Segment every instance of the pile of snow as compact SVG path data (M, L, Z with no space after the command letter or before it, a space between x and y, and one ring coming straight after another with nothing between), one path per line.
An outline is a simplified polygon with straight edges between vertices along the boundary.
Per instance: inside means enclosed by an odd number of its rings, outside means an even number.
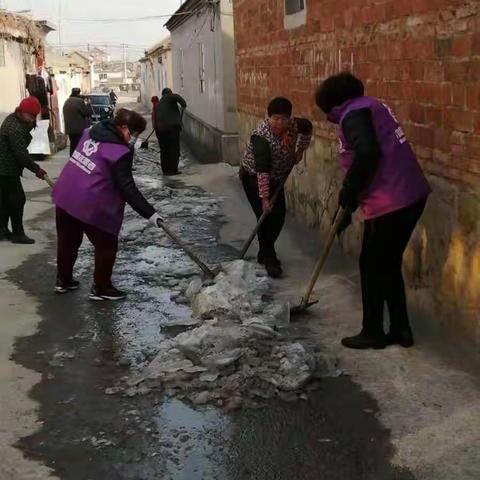
M187 398L195 404L215 403L228 409L239 408L242 404L256 405L263 400L277 396L289 402L305 397L304 388L311 380L316 368L315 354L299 342L291 342L282 337L278 327L285 324L289 306L275 305L264 311L262 297L268 291L269 281L254 264L243 261L236 261L222 265L223 271L212 281L204 283L199 277L192 281L184 293L191 303L194 316L201 320L201 324L161 343L157 357L138 375L126 381L131 393L137 388L163 387L168 394L181 398Z

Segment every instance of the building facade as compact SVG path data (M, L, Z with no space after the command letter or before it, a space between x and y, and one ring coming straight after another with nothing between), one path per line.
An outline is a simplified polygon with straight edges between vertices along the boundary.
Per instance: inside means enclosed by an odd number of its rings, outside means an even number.
M53 116L54 129L58 132L65 132L64 128L63 107L65 102L70 95L73 88L79 88L84 95L91 93L92 89L92 71L93 67L92 60L85 53L75 51L63 56L57 50L47 49L48 63L48 70L52 79L52 90L50 99Z
M173 89L187 100L188 108L184 116L184 138L194 152L203 162L234 161L238 156L238 131L236 98L233 15L233 0L187 0L166 24L170 32L173 56Z
M43 48L46 34L53 29L45 22L37 22L27 17L0 10L0 83L1 87L0 102L0 122L13 111L23 98L28 95L26 79L27 75L34 76L44 71L45 55Z
M140 60L141 66L141 101L147 108L151 108L151 98L155 96L161 97L161 91L165 88L174 88L173 79L173 63L171 41L170 37L168 37L145 52L145 56Z

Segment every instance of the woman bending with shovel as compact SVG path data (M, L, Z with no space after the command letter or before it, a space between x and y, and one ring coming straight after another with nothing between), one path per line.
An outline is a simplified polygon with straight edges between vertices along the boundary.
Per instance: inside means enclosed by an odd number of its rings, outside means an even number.
M131 141L146 129L146 121L140 114L126 109L120 109L113 120L105 120L84 132L71 158L64 168L55 186L53 193L53 200L56 206L56 220L58 240L57 273L57 281L55 291L62 294L78 288L80 284L73 279L73 270L84 233L95 247L95 263L94 282L89 298L95 301L120 300L126 297L125 293L115 288L110 280L116 259L118 244L118 237L123 221L125 204L128 203L136 212L156 226L161 227L163 223L152 205L145 199L136 186L132 173L132 164L134 153Z
M252 132L240 170L240 177L249 202L258 220L265 211L270 213L258 231L259 251L257 259L259 263L265 265L268 275L275 278L282 276L282 269L275 250L275 243L284 225L286 210L285 196L283 186L295 164L300 162L311 141L312 131L312 124L309 120L301 118L292 118L292 103L286 98L279 97L272 100L268 107L268 117Z
M402 261L404 252L415 227L423 212L431 189L396 117L390 108L378 100L364 95L364 84L350 73L343 73L326 79L317 91L316 102L320 109L328 115L328 120L337 125L340 144L340 163L345 176L339 198L339 206L345 211L343 224L339 229L339 233L350 225L352 213L360 206L363 211L365 221L360 266L363 306L363 327L360 334L341 340L345 347L359 349L384 348L388 345L397 344L407 348L413 346L414 341L408 318L404 283L402 275ZM385 336L383 315L385 302L389 310L390 332Z

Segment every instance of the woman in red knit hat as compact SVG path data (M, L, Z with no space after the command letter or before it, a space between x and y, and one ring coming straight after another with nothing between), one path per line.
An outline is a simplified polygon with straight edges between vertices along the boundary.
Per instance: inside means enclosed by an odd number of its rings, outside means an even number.
M41 105L37 98L31 96L21 101L15 112L6 117L0 128L0 240L9 240L13 243L22 244L34 244L34 240L25 235L23 224L23 216L26 199L20 178L25 167L39 178L44 179L47 174L40 166L31 159L28 151L28 147L32 139L30 132L36 125L36 119L41 110ZM8 229L8 222L11 221L12 231Z

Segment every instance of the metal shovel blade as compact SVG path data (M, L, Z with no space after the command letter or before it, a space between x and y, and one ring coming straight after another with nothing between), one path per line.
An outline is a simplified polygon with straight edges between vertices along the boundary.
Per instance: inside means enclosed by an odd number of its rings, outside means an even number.
M293 315L300 315L304 313L311 307L319 303L319 300L306 302L303 298L300 303L300 304L293 306L290 307L290 314Z

